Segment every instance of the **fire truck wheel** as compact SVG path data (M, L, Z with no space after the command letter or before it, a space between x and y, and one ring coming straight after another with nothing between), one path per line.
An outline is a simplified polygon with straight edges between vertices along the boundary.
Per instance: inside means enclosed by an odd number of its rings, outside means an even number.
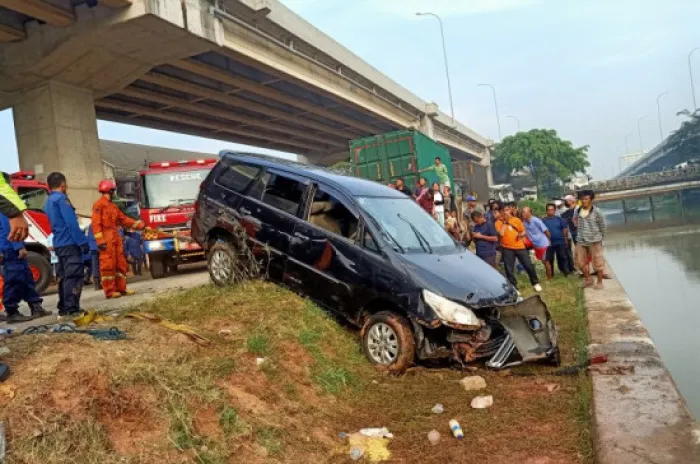
M150 255L150 271L152 279L159 279L164 277L166 272L166 265L164 256Z
M38 293L43 293L49 285L51 281L52 273L50 262L42 255L33 251L29 251L27 255L27 259L35 281L36 289Z

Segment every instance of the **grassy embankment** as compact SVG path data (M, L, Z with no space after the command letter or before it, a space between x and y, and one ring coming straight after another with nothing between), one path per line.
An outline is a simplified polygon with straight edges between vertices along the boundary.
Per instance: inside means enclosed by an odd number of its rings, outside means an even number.
M494 395L495 406L487 410L472 410L468 403L479 393L463 391L457 381L467 374L452 369L417 367L400 377L387 376L370 367L360 352L354 332L341 327L311 303L271 284L253 281L227 290L206 287L171 295L138 308L193 327L212 341L206 346L197 345L183 335L151 323L124 319L114 323L129 332L130 340L113 342L95 341L83 335L53 335L16 337L6 343L12 352L5 357L14 369L13 377L0 387L0 418L7 427L9 463L104 463L347 462L347 445L337 438L337 433L372 426L386 426L397 436L388 446L397 462L590 462L590 383L584 373L578 377L550 377L548 366L518 368L538 374L534 377L506 376L480 368L475 374L485 376L489 387L482 393ZM581 294L574 280L557 279L545 287L544 297L559 324L563 361L567 365L585 358L586 326ZM457 418L465 430L465 440L458 441L449 436L448 419ZM437 448L430 447L425 434L434 428L441 432L443 440ZM434 416L429 410L437 402L445 405L446 413ZM554 393L546 390L550 382L559 385ZM266 360L257 367L257 356Z

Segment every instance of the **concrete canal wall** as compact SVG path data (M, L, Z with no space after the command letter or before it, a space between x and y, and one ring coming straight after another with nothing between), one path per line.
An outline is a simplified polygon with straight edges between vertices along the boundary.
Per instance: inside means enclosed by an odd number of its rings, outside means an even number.
M590 367L593 386L594 441L598 464L665 464L669 463L682 464L700 463L700 425L694 421L685 403L638 314L619 281L613 276L613 280L605 280L605 290L586 289L584 294L591 338L589 347L590 355L602 353L608 356L608 363Z

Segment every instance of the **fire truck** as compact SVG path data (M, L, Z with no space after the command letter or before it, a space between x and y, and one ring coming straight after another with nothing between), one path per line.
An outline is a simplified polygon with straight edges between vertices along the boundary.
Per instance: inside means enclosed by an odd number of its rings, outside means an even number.
M50 224L46 215L43 211L44 204L49 194L48 184L37 180L33 172L21 171L10 175L12 186L28 207L24 214L29 226L29 236L25 242L25 247L28 252L27 259L39 293L44 292L54 278L50 261L50 253L48 243L48 238L51 233ZM2 293L2 285L0 277L0 296Z
M147 164L147 168L139 172L136 179L117 178L118 194L123 198L135 197L138 202L139 215L148 227L158 231L144 236L145 251L148 256L151 276L155 279L177 272L178 264L204 259L204 252L200 246L190 239L191 221L194 211L194 204L199 192L200 186L216 163L217 159L199 159L195 160L155 162Z

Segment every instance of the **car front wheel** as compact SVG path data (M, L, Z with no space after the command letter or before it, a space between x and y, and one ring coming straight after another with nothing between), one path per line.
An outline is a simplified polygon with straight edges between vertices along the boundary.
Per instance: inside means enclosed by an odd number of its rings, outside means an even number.
M208 269L212 282L218 286L228 286L232 284L236 281L236 274L238 255L236 251L230 243L222 241L218 241L210 248L208 256Z
M362 340L363 350L369 361L376 365L396 373L402 373L413 364L415 353L415 342L412 330L407 320L399 315L388 311L383 311L370 316L366 321L362 330Z

